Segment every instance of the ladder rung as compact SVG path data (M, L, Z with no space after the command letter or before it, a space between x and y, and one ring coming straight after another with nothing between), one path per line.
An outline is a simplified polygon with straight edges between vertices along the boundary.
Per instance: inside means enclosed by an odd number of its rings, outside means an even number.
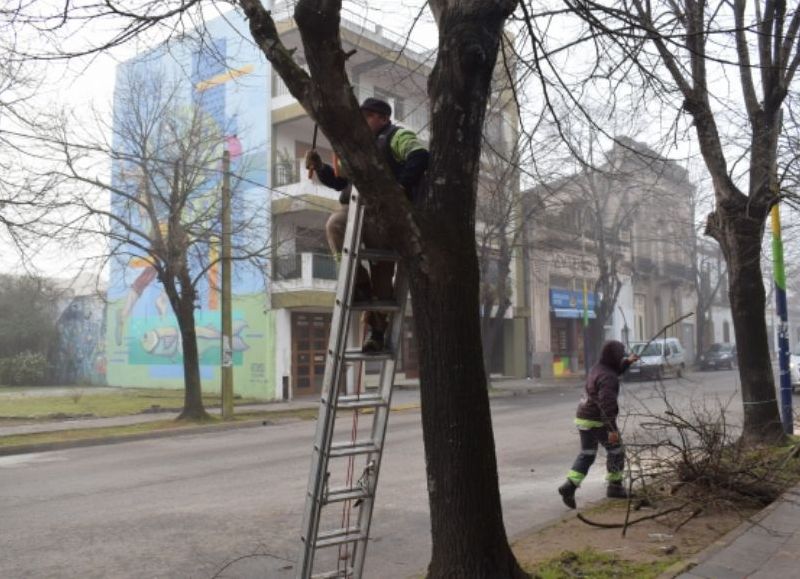
M323 501L328 504L350 500L366 499L370 497L370 495L366 488L360 487L356 487L352 488L348 487L343 487L341 488L331 489Z
M363 352L359 349L351 349L344 352L344 359L347 361L384 361L394 359L394 353L392 350L388 350L377 352Z
M401 256L392 250L370 249L361 249L357 251L356 256L359 259L364 259L372 261L399 261Z
M373 440L368 440L362 441L336 443L332 443L328 452L329 457L343 457L379 452L380 450Z
M372 408L382 407L387 405L386 400L378 393L370 393L368 394L339 396L337 400L337 407L341 409L349 409Z
M355 302L349 308L354 311L373 311L392 312L396 312L400 310L399 304L394 300L371 300L373 301Z
M348 567L348 568L340 570L320 573L311 575L311 579L329 579L344 578L346 579L354 576L354 571L352 567Z
M315 546L317 548L322 548L365 540L366 538L361 532L360 528L356 527L349 527L331 531L319 532Z

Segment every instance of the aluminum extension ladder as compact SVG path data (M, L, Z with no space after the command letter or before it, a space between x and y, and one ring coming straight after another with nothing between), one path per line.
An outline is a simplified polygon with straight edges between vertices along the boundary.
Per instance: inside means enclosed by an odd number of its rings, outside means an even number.
M330 578L360 579L362 575L386 431L408 287L407 277L395 251L361 248L364 214L364 207L355 191L351 196L328 348L302 528L302 548L296 575L297 579ZM358 262L363 260L397 262L394 287L395 300L354 303L353 298ZM385 336L387 347L380 353L363 353L357 345L348 345L348 335L354 334L351 328L363 311L379 311L393 314ZM375 392L362 392L360 387L362 364L378 360L381 364L379 386ZM347 390L347 366L358 369L358 376L355 392ZM369 422L370 437L358 436L358 419ZM350 428L341 429L342 418L351 418ZM345 470L345 483L340 485L336 475ZM335 505L341 506L341 515L337 517ZM316 567L328 570L315 572Z

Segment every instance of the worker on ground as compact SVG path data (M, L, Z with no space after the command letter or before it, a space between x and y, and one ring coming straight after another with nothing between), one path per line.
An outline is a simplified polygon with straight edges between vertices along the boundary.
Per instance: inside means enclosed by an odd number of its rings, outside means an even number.
M412 131L391 123L392 108L387 102L376 98L366 98L360 106L364 118L375 136L378 148L384 156L396 179L403 187L412 203L419 203L424 193L423 177L428 165L429 152ZM327 239L332 252L338 259L341 255L348 214L348 207L351 186L348 179L330 165L323 163L317 151L312 149L306 155L306 168L316 173L321 183L340 192L339 200L342 207L331 215L326 224ZM392 279L394 271L394 262L370 262L370 276L359 263L354 291L354 301L365 301L370 299L387 300L392 299ZM389 316L381 312L369 311L366 317L368 334L362 348L366 352L377 352L386 349L384 338ZM370 211L367 207L362 238L367 247L375 249L388 248L388 243L380 238L372 222Z
M584 394L578 406L575 422L579 430L581 450L568 474L567 479L558 489L564 503L570 508L576 508L575 493L587 474L595 460L599 444L605 448L607 460L607 498L628 498L628 493L623 485L624 450L616 420L619 412L618 401L621 374L639 357L634 354L626 356L624 345L618 341L608 341L603 346L599 362L592 367L587 377Z

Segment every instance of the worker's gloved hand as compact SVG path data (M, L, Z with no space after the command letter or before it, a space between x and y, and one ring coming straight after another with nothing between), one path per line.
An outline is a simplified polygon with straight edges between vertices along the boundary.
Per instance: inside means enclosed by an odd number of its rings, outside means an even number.
M610 445L614 445L619 444L620 440L619 433L616 431L610 431L608 437L608 442Z
M305 165L308 170L319 171L323 168L323 162L320 156L316 150L312 149L306 153L305 160Z

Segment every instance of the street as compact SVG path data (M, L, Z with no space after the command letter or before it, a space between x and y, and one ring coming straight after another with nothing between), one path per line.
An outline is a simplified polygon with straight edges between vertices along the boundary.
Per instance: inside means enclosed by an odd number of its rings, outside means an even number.
M244 578L293 577L315 423L309 421L175 437L0 458L0 578L80 577L85 578L211 578L232 560L250 555L232 563L218 576ZM564 387L526 394L493 398L492 407L505 521L509 537L560 518L567 512L555 491L570 466L578 447L572 420L580 389ZM429 524L419 410L391 414L364 576L403 579L423 572L429 555ZM704 396L730 398L739 380L735 371L692 373L688 378L664 382L673 402L685 404ZM602 498L604 469L602 456L578 494L579 504ZM652 382L625 384L622 405L631 397L647 399L654 392ZM731 406L734 416L742 412L738 401Z

